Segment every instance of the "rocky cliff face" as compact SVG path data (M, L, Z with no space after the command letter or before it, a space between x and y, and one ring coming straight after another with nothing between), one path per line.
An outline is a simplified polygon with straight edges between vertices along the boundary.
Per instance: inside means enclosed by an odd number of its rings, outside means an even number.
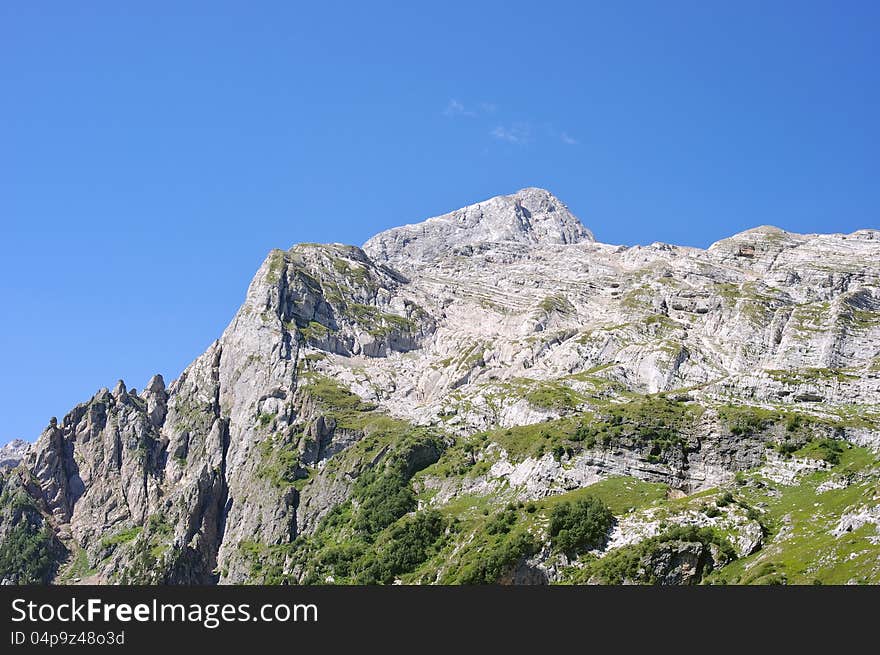
M599 555L644 544L630 559L643 564L624 581L696 582L733 565L712 536L666 539L643 511L663 511L666 525L708 526L735 544L772 531L755 507L734 516L725 503L722 520L685 506L694 492L715 493L715 489L768 489L789 468L786 484L797 485L808 475L839 479L838 467L855 462L847 488L875 481L872 451L880 447L880 231L864 230L848 235L798 235L763 226L718 242L706 250L659 244L627 248L599 243L556 197L541 189L527 189L375 236L362 247L308 244L271 252L252 281L243 304L222 336L169 386L158 375L140 392L119 382L52 423L3 482L26 511L0 513L0 543L19 525L31 525L52 565L40 570L55 581L180 583L362 581L597 581L610 575L554 551L544 525L555 504L589 491L601 497L627 479L639 489L617 526L633 525L626 541L609 540ZM508 515L508 531L491 532L495 509ZM5 573L6 582L23 581L16 568ZM874 516L870 507L851 508L859 515Z

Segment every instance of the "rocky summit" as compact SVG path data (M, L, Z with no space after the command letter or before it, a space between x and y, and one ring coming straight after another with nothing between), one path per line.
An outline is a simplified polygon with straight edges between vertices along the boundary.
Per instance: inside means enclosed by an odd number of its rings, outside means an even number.
M226 331L170 385L157 375L140 391L118 382L49 424L34 445L6 457L0 479L0 577L3 583L291 584L366 583L522 584L879 583L880 567L880 231L802 235L762 226L719 241L705 250L662 243L630 247L603 244L550 192L531 188L378 234L362 246L303 244L269 253Z

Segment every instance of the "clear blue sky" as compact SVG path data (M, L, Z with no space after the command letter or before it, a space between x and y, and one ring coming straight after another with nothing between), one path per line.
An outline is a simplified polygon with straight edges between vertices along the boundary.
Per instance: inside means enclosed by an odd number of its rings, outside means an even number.
M880 151L880 4L873 2L463 2L405 3L83 2L5 2L0 5L0 274L4 311L0 327L0 440L36 437L52 415L60 416L118 378L140 389L154 371L171 380L221 332L242 299L248 282L269 249L306 241L361 243L375 232L526 186L544 186L558 195L602 241L632 244L658 240L700 246L760 223L798 231L845 231L878 226Z

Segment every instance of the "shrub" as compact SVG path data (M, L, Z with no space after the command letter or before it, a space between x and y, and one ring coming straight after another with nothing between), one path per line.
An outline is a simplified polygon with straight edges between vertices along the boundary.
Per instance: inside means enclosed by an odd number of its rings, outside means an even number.
M777 452L781 454L784 457L789 457L792 453L796 452L799 448L798 444L787 440L777 444L776 447Z
M412 571L429 557L445 529L446 523L441 514L434 509L403 520L400 524L394 526L389 530L387 542L381 546L375 554L371 553L362 561L361 570L356 578L360 584L391 583L398 575Z
M734 502L734 498L731 492L725 491L716 501L717 507L724 507L729 505Z
M381 473L369 470L358 479L353 495L360 503L354 524L355 530L364 536L368 537L376 534L416 507L416 499L405 475L405 466L401 463Z
M834 439L826 438L818 442L817 447L822 459L832 465L836 465L840 463L840 457L843 452L843 447L839 441Z
M590 497L574 502L563 502L553 508L550 519L549 532L553 546L563 552L571 554L598 547L604 540L613 523L613 516L607 506L598 499Z
M508 533L516 522L518 516L515 507L510 503L505 509L492 516L486 523L485 529L488 534L504 534Z

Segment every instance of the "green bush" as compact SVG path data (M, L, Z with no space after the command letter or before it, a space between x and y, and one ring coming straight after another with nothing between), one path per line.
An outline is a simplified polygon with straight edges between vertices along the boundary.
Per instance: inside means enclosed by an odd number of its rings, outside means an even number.
M840 463L840 459L844 449L840 441L828 438L825 438L818 441L814 446L823 460L834 466Z
M573 503L566 501L555 506L551 513L549 531L553 546L563 552L571 554L598 547L604 540L613 523L613 516L608 507L597 498L588 497Z
M354 523L355 530L364 537L371 537L378 533L401 517L415 508L417 504L415 495L409 485L405 472L405 465L399 463L380 473L372 470L361 475L354 489L353 496L359 504Z
M734 498L731 492L725 491L716 501L717 507L724 507L729 505L734 502Z
M443 534L447 524L439 512L433 511L423 512L407 518L391 528L377 551L371 551L360 563L357 582L361 584L390 583L401 574L413 571L433 553L436 544Z
M516 522L518 515L515 506L509 503L506 508L492 516L486 524L485 529L488 534L505 534L509 532Z
M354 572L356 563L364 556L368 546L364 542L357 541L334 545L330 545L321 551L317 559L319 564L323 567L331 569L336 577L350 577Z
M775 445L776 451L784 457L787 458L793 453L799 449L799 445L794 442L786 440Z

